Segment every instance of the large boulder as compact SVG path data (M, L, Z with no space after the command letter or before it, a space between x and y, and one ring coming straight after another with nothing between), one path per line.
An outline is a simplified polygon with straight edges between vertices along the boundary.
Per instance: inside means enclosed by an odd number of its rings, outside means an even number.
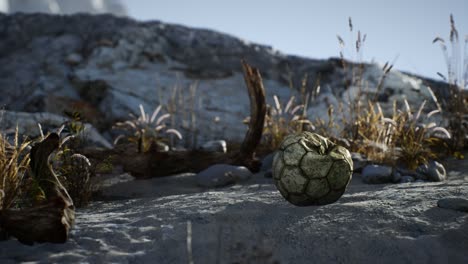
M69 118L54 114L48 113L30 113L22 112L0 111L0 132L6 134L7 136L15 134L17 129L19 134L31 138L36 138L41 136L41 129L43 134L50 132L57 132L63 124L70 122ZM103 136L101 135L99 131L90 124L84 124L83 130L81 133L86 142L92 145L107 148L112 148L112 144Z
M298 95L298 91L290 88L290 84L298 88L304 75L308 75L309 90L320 76L321 92L315 102L310 104L309 116L312 120L318 117L326 118L328 104L337 105L339 100L348 98L348 92L353 95L357 87L349 85L350 71L345 71L337 59L317 60L285 55L268 46L253 43L211 30L197 29L155 21L149 22L139 22L126 18L120 18L109 15L83 15L59 16L40 14L24 14L6 15L0 14L1 35L0 50L0 85L2 92L0 102L7 110L33 112L48 112L61 115L65 112L82 111L89 113L87 120L102 131L111 132L112 123L128 118L129 113L138 114L140 103L149 112L162 103L173 114L172 125L186 135L191 135L192 148L212 139L225 139L231 141L241 141L247 128L241 121L249 114L249 101L243 78L240 60L244 59L261 70L266 90L267 103L273 104L273 95L277 95L281 101L287 101L291 95ZM406 98L411 105L418 105L425 99L430 100L424 83L430 84L437 91L440 84L411 75L392 70L384 81L378 98L384 111L391 110L392 100ZM372 91L377 92L376 87L383 73L380 66L366 63L363 75Z

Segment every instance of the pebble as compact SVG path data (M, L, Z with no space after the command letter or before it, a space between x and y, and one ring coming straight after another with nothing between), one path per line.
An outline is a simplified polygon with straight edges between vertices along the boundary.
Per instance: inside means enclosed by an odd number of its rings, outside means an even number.
M351 156L353 163L353 171L355 172L359 172L368 164L368 160L365 157L365 156L359 153L352 152L351 155Z
M395 183L401 182L402 176L400 172L396 170L393 170L392 175L392 182Z
M375 184L388 183L392 182L392 168L388 166L378 165L368 165L364 167L364 168L361 175L362 179L365 183Z
M221 187L225 186L242 181L250 179L253 175L246 167L242 166L236 166L225 164L217 164L212 166L211 166L195 175L196 182L198 186L210 188Z
M423 180L427 180L435 182L438 182L446 180L446 171L443 165L436 161L430 161L426 164L419 166L416 170L418 180L419 179Z
M439 200L438 199L437 206L441 208L454 210L464 212L468 212L468 201L467 199L459 198L444 198Z
M214 152L227 153L227 144L225 140L212 140L214 141L209 141L202 145L201 148L201 149L205 151Z
M83 59L81 55L76 53L71 53L65 58L65 62L70 65L75 66L79 64L83 61Z
M402 176L400 180L400 183L405 183L414 182L415 180L415 178L411 176L407 175L403 176Z

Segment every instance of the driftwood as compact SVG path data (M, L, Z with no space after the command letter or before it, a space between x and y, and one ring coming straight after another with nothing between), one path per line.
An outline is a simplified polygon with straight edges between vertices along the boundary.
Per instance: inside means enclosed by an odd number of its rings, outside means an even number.
M232 153L221 153L205 152L196 150L188 151L159 152L154 148L144 154L130 153L124 151L109 153L88 152L83 154L89 157L94 157L99 159L99 156L113 155L116 163L122 164L125 171L129 172L136 177L155 177L171 175L183 172L198 172L212 165L220 163L245 166L253 172L258 172L262 162L255 158L255 151L260 142L262 135L266 110L265 91L259 70L248 65L246 62L242 61L245 81L249 96L251 110L249 127L244 139L239 150Z
M9 235L15 237L21 242L25 244L31 245L35 242L41 243L45 242L58 243L66 243L70 230L74 223L75 214L72 200L65 189L56 176L49 163L49 155L59 147L59 136L53 133L41 142L32 147L30 154L30 174L35 180L43 191L45 195L45 201L41 202L31 208L17 210L11 209L0 211L0 228Z

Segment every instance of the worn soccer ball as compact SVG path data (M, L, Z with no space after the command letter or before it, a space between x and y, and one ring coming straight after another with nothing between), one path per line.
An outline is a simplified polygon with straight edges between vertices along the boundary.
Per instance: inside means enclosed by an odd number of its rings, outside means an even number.
M346 148L336 145L328 139L315 133L307 132L288 135L283 141L274 157L273 165L272 169L274 182L283 197L291 203L298 206L321 205L329 204L335 202L342 196L345 191L347 186L351 179L353 165L350 153Z

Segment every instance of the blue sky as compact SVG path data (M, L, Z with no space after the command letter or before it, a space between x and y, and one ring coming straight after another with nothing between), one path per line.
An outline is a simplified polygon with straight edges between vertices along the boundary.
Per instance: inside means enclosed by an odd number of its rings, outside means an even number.
M364 61L375 61L382 63L395 61L395 68L438 79L437 72L446 74L447 70L440 47L431 42L437 35L448 39L450 27L449 22L449 14L453 13L462 43L468 32L468 0L367 0L343 1L333 0L292 0L288 1L244 0L229 1L213 0L173 0L169 1L151 0L121 0L127 6L129 15L139 20L155 20L217 30L254 42L270 45L284 53L316 58L338 57L340 50L336 35L340 34L349 47L353 38L348 29L348 17L352 17L355 31L359 29L368 36L363 50ZM350 59L356 59L355 53L351 48L345 50L345 56Z

